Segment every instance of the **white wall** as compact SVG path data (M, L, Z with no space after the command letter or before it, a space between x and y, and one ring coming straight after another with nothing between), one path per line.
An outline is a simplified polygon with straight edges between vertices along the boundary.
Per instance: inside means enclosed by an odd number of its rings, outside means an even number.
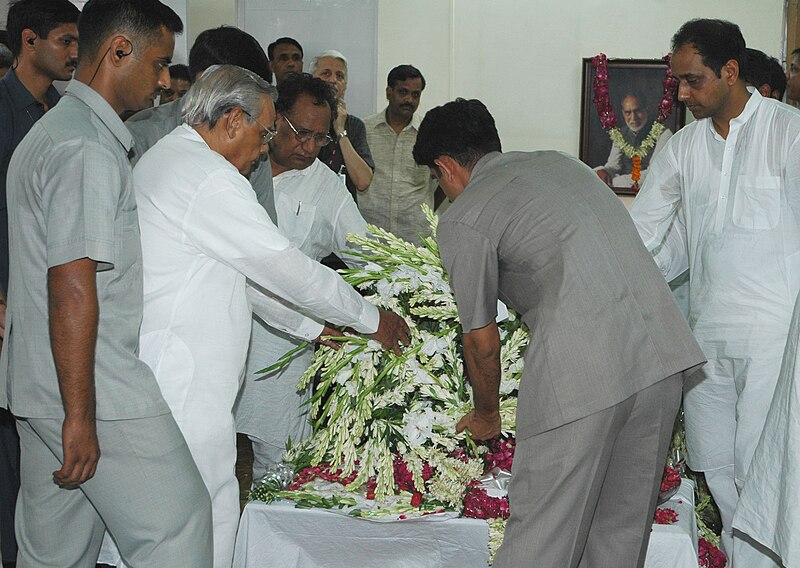
M697 17L725 18L739 24L748 45L777 56L782 52L783 0L638 0L537 0L380 0L378 30L378 84L383 86L389 69L404 62L416 65L428 81L419 109L423 111L458 97L481 99L494 115L505 150L557 149L577 155L579 148L582 58L602 52L616 58L659 58L669 51L670 37L684 21ZM386 103L381 89L375 103L381 107Z

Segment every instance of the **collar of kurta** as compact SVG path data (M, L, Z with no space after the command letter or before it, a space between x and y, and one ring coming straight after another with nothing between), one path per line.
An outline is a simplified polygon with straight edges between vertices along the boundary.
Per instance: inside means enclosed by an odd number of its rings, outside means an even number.
M758 108L762 103L764 98L755 87L746 87L751 96L749 98L742 112L738 116L731 120L729 125L732 130L738 129L748 121L755 113ZM721 140L724 140L715 130L712 119L708 117L708 126L716 137Z
M66 95L75 97L88 106L92 111L118 140L128 154L133 146L133 138L131 134L115 111L103 97L89 86L77 80L73 79L68 85L66 89Z
M9 69L5 76L1 80L6 88L16 112L21 112L32 105L36 104L40 104L22 83L17 76L13 69ZM48 88L45 95L49 108L51 108L57 103L60 98L59 93L52 84Z
M315 158L314 162L311 163L308 167L301 169L293 169L285 171L273 176L273 180L277 180L294 177L301 176L307 176L312 172L319 161L319 158Z

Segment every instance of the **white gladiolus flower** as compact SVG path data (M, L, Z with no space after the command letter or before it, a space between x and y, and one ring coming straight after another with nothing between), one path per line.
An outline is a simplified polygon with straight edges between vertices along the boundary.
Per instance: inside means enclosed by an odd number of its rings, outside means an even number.
M433 414L430 408L426 408L421 412L407 412L403 417L403 434L410 447L419 447L429 440L432 434L433 423Z

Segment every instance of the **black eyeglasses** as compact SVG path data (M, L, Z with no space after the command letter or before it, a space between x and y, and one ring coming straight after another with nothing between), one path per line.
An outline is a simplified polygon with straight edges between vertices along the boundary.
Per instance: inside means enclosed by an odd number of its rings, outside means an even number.
M296 129L285 115L282 116L286 123L287 123L294 133L296 138L299 142L304 143L312 139L314 140L314 144L319 147L324 147L333 141L329 134L314 134L314 132L306 129Z
M242 109L242 112L259 125L266 133L261 135L262 141L262 145L268 144L277 134L277 130L266 126L253 116L246 110Z

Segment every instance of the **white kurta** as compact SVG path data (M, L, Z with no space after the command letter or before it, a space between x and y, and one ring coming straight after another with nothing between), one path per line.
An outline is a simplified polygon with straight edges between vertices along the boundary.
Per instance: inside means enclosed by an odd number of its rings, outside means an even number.
M153 368L161 390L183 433L213 500L215 568L230 567L239 511L238 486L234 471L236 454L232 410L244 365L250 332L251 310L246 291L246 278L320 318L364 332L375 332L378 322L378 312L332 271L309 259L280 234L258 202L249 182L222 156L211 150L195 130L183 124L145 153L133 171L141 227L144 270L144 314L141 331L141 358Z
M689 324L709 361L705 367L686 381L684 402L689 466L696 470L710 471L732 466L736 486L742 486L772 398L795 299L800 287L800 112L753 91L741 115L730 121L730 132L725 140L715 131L711 119L702 119L677 132L650 165L649 174L630 211L645 245L656 254L655 259L669 280L689 268ZM727 531L733 509L720 510Z
M296 354L288 366L262 377L257 372L275 362L284 354L300 344L300 340L275 330L256 318L252 330L244 381L235 410L236 430L258 439L253 448L258 469L281 462L287 440L298 442L306 438L311 430L304 402L308 399L309 391L298 392L296 386L301 376L309 366L313 350L311 346ZM284 172L272 178L280 232L312 259L320 260L331 253L348 248L347 233L365 234L366 224L356 205L340 178L318 159L309 168ZM258 477L261 471L254 471L254 476ZM345 255L345 262L352 263Z
M797 476L800 469L800 366L800 296L798 296L780 373L773 400L766 421L764 432L756 449L733 521L734 527L745 532L778 554L786 568L800 568L800 481Z

